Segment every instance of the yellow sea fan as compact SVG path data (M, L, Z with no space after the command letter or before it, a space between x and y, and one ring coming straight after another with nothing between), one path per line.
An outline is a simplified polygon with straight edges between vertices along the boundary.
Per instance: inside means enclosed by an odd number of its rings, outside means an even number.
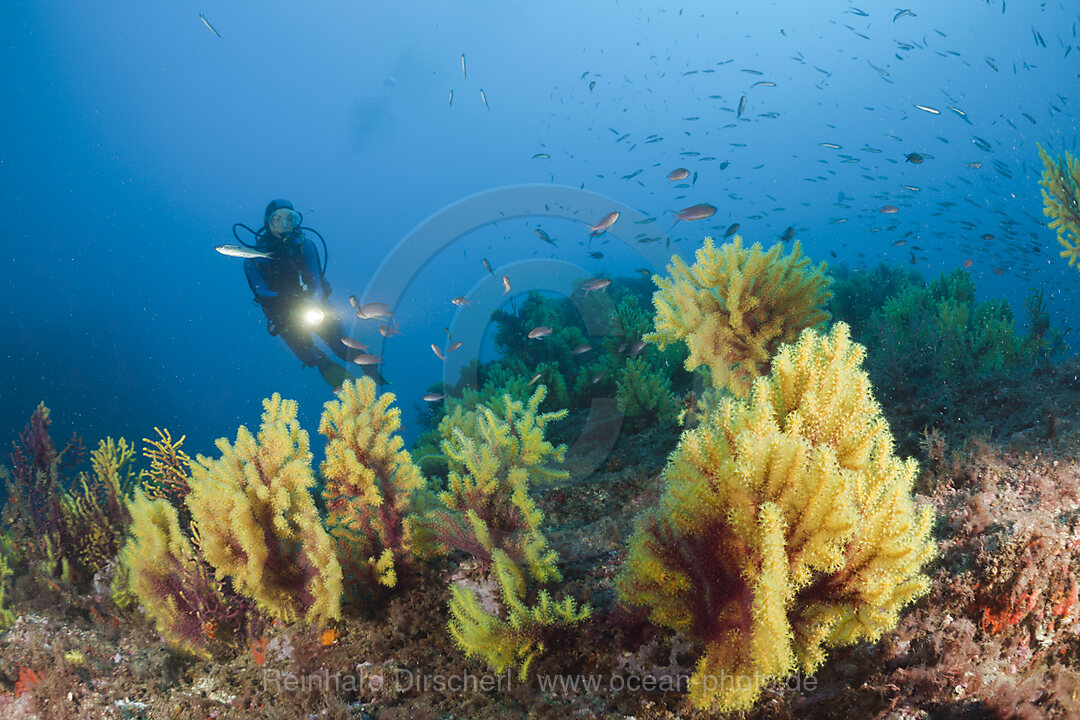
M1080 271L1080 161L1066 151L1064 158L1052 159L1040 145L1038 149L1045 168L1040 183L1043 187L1044 215L1053 219L1049 224L1050 228L1056 230L1059 242L1064 249L1059 255L1063 258L1068 259L1070 267L1075 265Z
M896 623L901 608L928 590L928 580L920 571L936 551L931 535L932 509L916 507L911 492L917 468L914 461L895 457L892 437L861 365L865 349L850 340L848 326L839 323L827 336L807 328L795 344L781 345L768 374L756 380L747 398L722 397L697 427L684 433L663 474L667 485L658 507L642 517L631 540L629 557L617 585L622 600L649 608L651 621L686 634L705 648L690 683L691 700L700 708L732 710L749 708L767 683L798 671L813 672L825 661L827 648L877 638Z
M314 482L308 436L296 421L296 401L284 400L277 393L263 401L262 423L257 438L241 425L233 444L223 437L215 442L223 456L216 459L199 456L191 468L190 492L185 500L201 539L201 549L219 577L229 577L238 592L249 597L268 615L288 621L303 619L312 624L323 624L340 616L342 578L333 543L322 524L309 491Z
M400 410L392 405L396 397L389 393L378 395L375 383L368 377L346 381L334 400L325 404L319 430L328 440L325 459L320 468L325 481L323 493L328 513L328 522L344 563L359 582L395 586L398 575L394 566L410 559L413 552L410 513L412 493L423 488L424 482L420 472L405 449L401 434Z
M830 296L824 263L813 269L796 241L791 255L782 255L783 245L778 243L765 252L758 243L746 250L739 235L733 241L717 249L709 236L702 247L697 252L691 267L676 255L666 269L670 277L653 276L659 290L652 296L656 311L655 330L643 338L662 347L677 341L686 342L690 352L685 367L692 370L702 365L709 367L714 385L745 396L754 379L768 372L770 360L780 343L793 341L803 329L823 323L830 317L823 308Z

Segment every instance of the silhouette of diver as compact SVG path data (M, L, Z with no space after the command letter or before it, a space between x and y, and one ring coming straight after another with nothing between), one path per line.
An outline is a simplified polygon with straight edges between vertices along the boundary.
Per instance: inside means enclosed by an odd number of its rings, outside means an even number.
M261 306L266 317L268 333L281 337L305 367L315 366L331 388L337 389L352 375L314 344L313 334L318 334L342 361L348 362L349 350L340 339L346 335L340 318L324 304L332 291L325 277L326 246L321 234L311 228L302 227L302 216L287 199L277 199L270 202L265 209L263 226L257 232L238 222L233 228L234 235L243 244L268 256L244 260L244 270L255 301ZM245 242L235 233L238 226L254 234L254 245ZM314 242L305 235L305 231L317 235L323 244L322 261ZM365 369L379 384L384 382L376 368Z

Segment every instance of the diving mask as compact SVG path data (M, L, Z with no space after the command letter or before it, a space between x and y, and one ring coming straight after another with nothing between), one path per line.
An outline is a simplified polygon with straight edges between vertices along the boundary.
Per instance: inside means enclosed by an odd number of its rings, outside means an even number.
M286 208L282 208L273 212L270 217L267 224L270 231L275 235L279 237L285 237L291 234L300 227L301 221L301 217L299 213L294 210Z

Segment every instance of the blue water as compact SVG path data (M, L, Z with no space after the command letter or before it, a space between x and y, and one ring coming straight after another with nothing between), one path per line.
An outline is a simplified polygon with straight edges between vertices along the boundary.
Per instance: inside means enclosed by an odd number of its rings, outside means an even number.
M393 303L402 334L379 346L378 321L349 324L354 337L373 344L414 435L416 406L430 383L456 379L456 367L471 354L491 355L483 339L490 307L504 301L500 276L510 274L514 294L530 286L565 293L589 277L631 275L641 266L661 272L674 211L704 201L719 207L715 218L675 226L670 250L686 254L734 221L747 242L770 244L790 225L812 259L863 265L912 262L929 279L968 260L983 297L1008 297L1023 327L1023 298L1033 285L1046 286L1052 321L1068 329L1075 323L1080 274L1066 266L1042 217L1036 142L1056 153L1076 149L1080 48L1078 8L1073 3L963 0L917 4L895 22L896 4L858 0L859 15L843 3L767 2L645 5L627 2L314 3L64 2L8 2L0 35L0 191L4 245L0 324L0 437L14 438L41 399L53 409L54 435L151 437L154 425L187 435L189 452L213 452L212 440L258 421L261 398L275 391L299 400L304 423L313 432L330 388L266 330L237 260L214 253L236 221L258 226L269 199L288 197L328 242L332 305L348 317L348 295ZM625 210L612 232L585 245L587 226L617 207ZM444 326L468 340L445 367L428 346L447 345ZM679 165L698 173L695 185L681 191L665 178ZM545 208L546 184L564 205ZM559 244L547 246L533 232L539 225ZM912 151L933 156L919 165L904 162ZM462 294L478 300L461 309L449 302ZM642 232L665 239L644 246L636 241Z

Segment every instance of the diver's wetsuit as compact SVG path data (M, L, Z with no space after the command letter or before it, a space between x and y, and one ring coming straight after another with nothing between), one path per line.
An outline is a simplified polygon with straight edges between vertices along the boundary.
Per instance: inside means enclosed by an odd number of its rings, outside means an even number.
M258 249L272 253L271 259L256 258L244 260L244 269L249 283L268 320L268 328L272 334L280 334L290 348L305 366L321 367L332 361L319 349L314 346L312 333L317 332L337 356L346 362L348 350L340 341L345 334L340 318L327 310L324 320L312 329L304 325L301 316L304 309L303 300L308 297L322 305L331 291L322 274L316 248L312 241L300 235L299 242L295 239L284 242L267 231L259 240Z

